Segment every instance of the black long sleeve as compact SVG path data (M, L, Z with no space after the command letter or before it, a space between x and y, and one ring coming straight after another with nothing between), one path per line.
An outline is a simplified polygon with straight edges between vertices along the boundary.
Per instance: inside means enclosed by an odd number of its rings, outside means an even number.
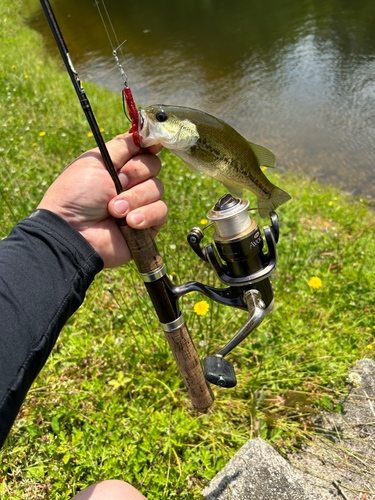
M103 267L102 260L92 247L72 226L55 214L46 210L35 210L25 219L15 226L7 238L0 241L0 449L3 444L29 388L46 361L64 324L83 302L86 291L95 276Z

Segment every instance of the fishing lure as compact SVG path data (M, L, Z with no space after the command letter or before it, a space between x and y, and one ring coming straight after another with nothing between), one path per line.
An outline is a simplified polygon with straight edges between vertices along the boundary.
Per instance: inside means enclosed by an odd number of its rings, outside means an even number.
M123 90L123 98L125 98L131 122L130 134L132 134L133 140L136 146L140 147L140 141L138 129L138 113L132 94L130 87L125 86Z
M122 93L124 112L127 118L131 123L130 134L132 134L134 142L136 146L140 147L140 140L138 130L138 113L136 105L130 88L127 83L127 77L125 72L121 64L117 55L117 50L121 47L122 43L117 49L113 49L112 53L115 59L116 63L123 78L124 87ZM129 116L127 115L125 105L125 101L128 110Z

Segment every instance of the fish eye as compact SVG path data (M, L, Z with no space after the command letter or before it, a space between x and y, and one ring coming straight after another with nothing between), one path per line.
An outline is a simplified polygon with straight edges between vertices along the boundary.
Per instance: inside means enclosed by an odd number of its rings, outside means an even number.
M156 115L156 119L160 122L162 122L166 121L168 117L167 118L167 114L163 111L159 111Z

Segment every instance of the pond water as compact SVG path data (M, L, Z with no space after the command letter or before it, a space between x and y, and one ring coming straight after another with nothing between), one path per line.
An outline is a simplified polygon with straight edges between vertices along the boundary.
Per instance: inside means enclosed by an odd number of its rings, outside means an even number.
M269 148L276 155L279 166L289 170L303 170L324 183L330 183L364 197L375 198L375 2L371 0L244 0L157 0L142 0L132 1L106 0L106 6L120 42L127 40L123 47L124 65L136 102L143 105L159 103L187 106L200 109L225 120L251 141ZM122 80L111 54L111 47L93 0L52 0L51 3L78 73L83 80L92 80L113 90L121 92ZM35 4L28 18L29 24L42 33L49 48L59 57L43 13Z

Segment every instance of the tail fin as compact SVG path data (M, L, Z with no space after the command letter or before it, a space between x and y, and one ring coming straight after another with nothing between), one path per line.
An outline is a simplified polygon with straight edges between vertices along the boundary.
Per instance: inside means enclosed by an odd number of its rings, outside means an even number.
M264 218L268 217L269 213L277 208L291 199L290 195L285 192L279 188L275 187L272 192L271 196L267 199L258 197L257 202L259 209L259 213L260 217Z

